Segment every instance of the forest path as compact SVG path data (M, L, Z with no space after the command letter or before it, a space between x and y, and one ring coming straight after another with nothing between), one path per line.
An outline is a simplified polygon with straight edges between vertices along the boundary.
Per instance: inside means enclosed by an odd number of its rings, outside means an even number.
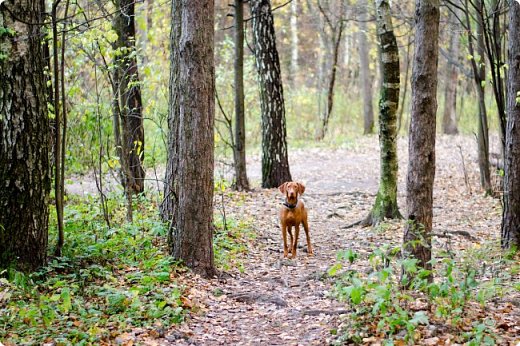
M229 195L224 204L227 215L235 219L246 219L252 224L256 237L243 261L243 271L232 270L220 279L205 280L194 276L188 298L201 309L190 316L189 322L173 330L164 340L165 344L188 345L327 345L332 337L331 331L340 324L340 315L347 307L328 296L335 282L327 276L327 270L335 264L338 251L350 248L363 255L370 253L373 248L385 244L399 244L402 236L401 222L390 223L383 229L358 228L343 229L348 225L366 216L372 205L377 188L379 169L377 137L362 138L353 145L339 149L301 149L290 152L291 172L294 180L305 182L306 192L303 197L309 212L310 233L315 255L307 257L304 234L300 235L297 259L283 259L282 242L277 216L283 197L276 189L255 189L251 192ZM478 172L474 156L475 148L474 141L468 137L440 137L437 146L437 168L434 209L435 217L434 228L439 231L448 227L451 231L471 229L474 239L488 239L498 236L499 219L496 215L497 201L469 191L478 189ZM407 150L407 143L400 139L399 203L403 213ZM445 239L436 239L435 247L455 246L464 248L472 240L454 235L447 244ZM260 167L258 160L252 159L249 163L249 178L258 185ZM370 270L367 261L358 263L358 270ZM464 183L464 169L468 175L469 187ZM481 210L488 210L490 215L482 215ZM464 167L461 161L461 152L465 159ZM223 205L217 201L216 209Z

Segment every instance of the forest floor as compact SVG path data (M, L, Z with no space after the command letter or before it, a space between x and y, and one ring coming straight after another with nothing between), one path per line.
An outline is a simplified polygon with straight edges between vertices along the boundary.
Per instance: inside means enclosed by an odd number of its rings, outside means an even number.
M368 255L382 245L398 246L402 240L404 221L389 221L376 228L345 227L365 217L373 204L377 190L379 169L379 148L376 136L359 139L341 148L311 148L290 150L290 166L293 179L307 185L303 198L309 213L311 239L314 247L314 257L307 256L304 232L300 236L297 259L284 259L281 235L277 216L283 197L276 189L259 189L260 169L259 157L249 158L249 177L255 187L250 193L224 193L224 202L216 195L216 209L225 209L227 217L246 221L254 232L254 239L247 244L248 252L240 258L241 266L221 273L218 278L207 280L188 273L182 276L182 284L186 286L186 304L192 311L186 322L167 330L160 337L146 332L127 336L139 343L167 345L330 345L347 327L346 321L349 317L349 305L331 297L336 279L327 273L337 262L337 252L351 248L362 259L353 265L360 272L370 272ZM476 144L474 138L461 136L449 137L441 136L437 139L436 170L434 197L433 242L434 256L441 251L448 252L455 257L474 252L490 244L496 244L500 236L501 208L499 199L484 196L479 188L478 165L476 158ZM520 296L517 292L487 303L485 307L476 306L467 318L490 318L496 321L491 332L499 344L516 345L520 340ZM432 323L419 338L419 344L446 345L458 343L449 328ZM405 139L399 139L399 187L398 200L401 212L405 214L405 184L407 164L407 143ZM364 344L381 344L381 338L375 334L362 339ZM510 280L520 282L517 272ZM482 266L477 257L473 265Z

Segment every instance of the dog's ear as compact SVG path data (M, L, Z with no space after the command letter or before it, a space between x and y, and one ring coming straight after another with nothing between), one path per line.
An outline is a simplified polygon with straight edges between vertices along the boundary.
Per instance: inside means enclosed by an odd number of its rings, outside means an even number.
M287 193L286 192L286 189L288 182L286 182L284 183L278 187L279 191L283 194Z
M300 195L302 195L305 191L305 186L301 183L297 183Z

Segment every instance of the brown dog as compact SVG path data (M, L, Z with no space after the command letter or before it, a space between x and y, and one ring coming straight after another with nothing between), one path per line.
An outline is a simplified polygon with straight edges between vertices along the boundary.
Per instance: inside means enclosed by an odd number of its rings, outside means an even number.
M313 255L310 239L307 217L307 213L303 201L298 199L298 196L303 194L305 190L305 186L303 184L295 182L286 182L279 187L280 192L286 196L285 200L280 210L280 220L284 245L284 257L288 257L288 252L291 252L291 258L295 258L296 255L300 224L303 224L306 235L308 251L308 255ZM290 248L287 244L287 232L290 237ZM293 239L292 228L294 225L295 231L294 237Z

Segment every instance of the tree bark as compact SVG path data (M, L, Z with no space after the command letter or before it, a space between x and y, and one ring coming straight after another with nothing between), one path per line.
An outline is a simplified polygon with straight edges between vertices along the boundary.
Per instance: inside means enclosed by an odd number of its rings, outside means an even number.
M446 83L444 95L445 95L443 116L442 121L442 133L449 135L453 135L458 134L456 105L457 97L458 73L458 67L454 64L447 62L447 67L445 71L445 83ZM460 30L456 16L450 11L449 22L452 34L449 43L448 53L450 57L456 61L459 61L460 45L460 37L458 33Z
M504 192L503 201L504 203L501 232L501 244L503 248L511 248L516 247L517 252L520 248L520 45L517 43L520 42L520 4L513 0L509 13L509 45L507 91L507 120L506 135L505 158Z
M372 87L372 81L369 64L370 61L367 37L367 21L368 17L367 12L369 6L365 0L363 4L364 9L360 11L359 20L359 32L358 36L359 46L360 68L360 76L362 85L363 101L364 135L372 134L374 130L374 114L372 100L373 96Z
M418 266L431 271L431 241L432 219L433 187L435 172L435 139L436 129L438 45L439 27L439 0L416 0L415 21L415 48L413 60L412 79L412 103L411 120L409 134L409 162L407 174L407 223L405 228L403 244L403 258L411 257L418 260Z
M246 163L245 119L244 100L244 82L243 78L244 72L244 64L243 60L244 54L244 32L243 9L243 0L235 0L234 4L235 10L234 22L235 32L235 58L234 62L235 76L235 139L233 148L235 169L235 182L234 186L237 191L249 190L249 184L247 176Z
M120 51L116 58L117 79L121 119L121 140L124 159L120 163L127 166L123 168L124 176L124 186L128 193L140 193L144 191L144 184L145 172L142 165L144 157L144 133L140 82L138 74L135 35L136 31L135 24L135 0L115 0L118 11L116 12L114 22L114 29L118 35L115 48Z
M48 239L48 200L51 182L49 162L49 141L50 135L47 105L44 52L41 42L46 35L39 23L44 22L44 1L6 1L0 7L0 27L4 29L0 35L0 211L0 269L15 265L18 270L32 271L45 264Z
M291 69L290 78L292 82L292 86L295 87L299 71L298 57L299 55L298 22L298 1L292 1L291 4L290 22L291 44Z
M329 81L327 92L327 106L322 117L322 123L321 130L316 138L319 140L323 140L328 130L329 122L333 107L334 101L334 91L337 72L337 68L339 53L339 49L344 26L342 19L341 21L336 29L337 33L334 37L333 56Z
M478 104L479 108L477 140L478 144L478 156L481 187L488 195L492 193L489 163L489 142L487 112L485 102L484 84L485 80L485 65L482 60L484 57L484 51L483 26L482 19L477 20L477 45L476 52L474 46L474 39L471 33L468 36L468 49L471 56L471 63L477 96ZM468 4L468 0L464 0L465 9L464 13L465 17L465 26L468 31L471 27L470 12L472 7ZM480 9L483 3L479 0L477 4ZM480 17L477 12L477 18Z
M254 51L259 83L262 120L262 188L274 188L291 179L288 160L286 136L286 127L284 98L279 59L277 49L271 5L269 0L251 0L251 12L253 32Z
M390 6L387 0L376 0L376 12L377 28L381 49L380 62L382 69L381 97L379 104L379 132L380 154L380 177L379 188L374 206L367 218L361 223L365 226L376 225L386 218L394 219L402 217L398 209L397 198L398 162L397 151L397 111L399 103L400 79L399 53L396 39L393 29Z
M169 127L168 155L164 199L161 209L163 219L171 222L168 236L170 252L175 259L181 260L197 273L209 277L215 274L212 240L213 236L214 142L215 83L214 60L214 0L194 0L189 2L172 1L170 94L168 123Z

